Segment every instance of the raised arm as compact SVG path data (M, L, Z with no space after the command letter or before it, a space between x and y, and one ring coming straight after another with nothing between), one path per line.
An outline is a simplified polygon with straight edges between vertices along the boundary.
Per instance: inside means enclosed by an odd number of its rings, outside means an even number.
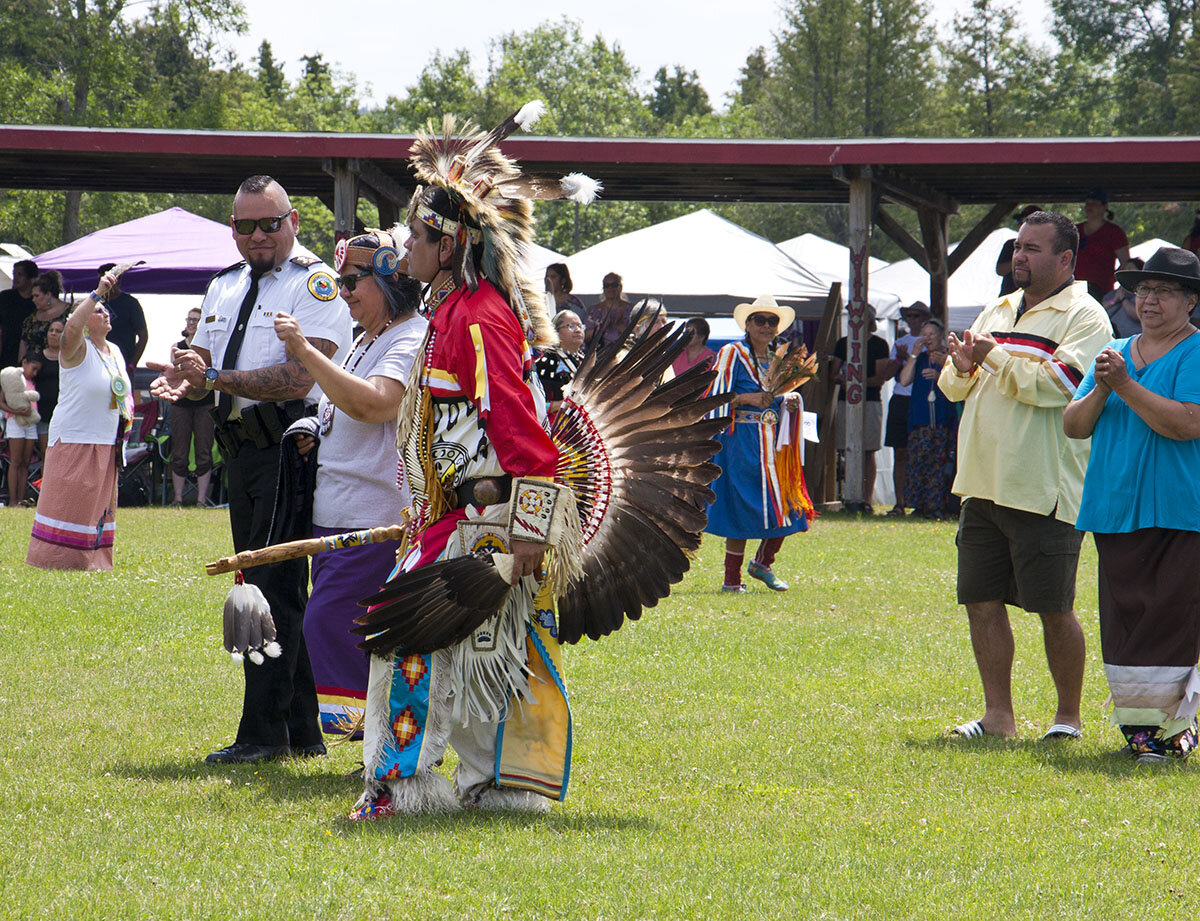
M60 365L65 368L74 368L82 362L86 351L85 338L84 334L88 321L100 300L105 296L115 282L117 277L111 272L107 272L99 281L96 289L75 306L66 322L60 346Z

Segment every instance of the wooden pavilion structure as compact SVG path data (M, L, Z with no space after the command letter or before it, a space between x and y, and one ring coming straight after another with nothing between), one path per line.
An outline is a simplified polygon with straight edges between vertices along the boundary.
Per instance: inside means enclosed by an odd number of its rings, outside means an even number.
M879 228L930 273L930 307L944 317L947 279L991 231L998 228L1019 203L1080 200L1092 187L1103 186L1113 201L1187 200L1200 195L1200 137L1144 138L902 139L790 140L547 138L519 136L507 140L502 147L534 173L585 172L602 181L606 200L738 201L848 204L850 233L849 340L846 389L848 445L844 499L861 502L862 434L869 250L873 226ZM293 194L317 196L333 210L339 236L354 232L359 197L375 203L384 226L400 217L415 184L406 162L412 136L151 130L24 126L0 126L0 188L231 194L247 175L270 172ZM986 215L948 253L947 222L965 204L990 205ZM920 232L914 238L894 216L896 206L916 211ZM835 333L827 322L821 334L828 340Z

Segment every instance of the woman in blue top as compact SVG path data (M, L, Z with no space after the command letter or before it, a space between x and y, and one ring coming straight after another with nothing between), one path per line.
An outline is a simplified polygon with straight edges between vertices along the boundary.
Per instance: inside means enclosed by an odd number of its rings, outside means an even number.
M1064 413L1064 431L1072 438L1093 438L1077 528L1093 532L1099 559L1099 609L1103 658L1114 705L1113 718L1127 739L1127 752L1146 762L1187 757L1196 745L1200 678L1196 668L1200 645L1200 489L1195 473L1200 467L1200 338L1189 320L1200 298L1200 259L1183 249L1161 248L1141 269L1117 272L1119 283L1135 292L1142 333L1112 342L1098 355Z
M717 436L722 446L714 460L723 470L711 487L716 496L708 509L706 532L726 538L725 575L722 591L739 593L747 591L740 579L747 539L761 539L758 552L748 567L749 575L776 591L785 591L790 586L773 572L772 565L786 535L806 530L814 511L804 485L800 453L802 442L800 423L801 403L797 392L775 397L762 386L770 369L770 344L777 334L791 325L795 312L789 307L777 305L771 296L735 307L734 319L745 334L743 341L728 344L718 352L715 368L717 374L708 394L733 393L732 401L716 414L730 414L733 420L729 429Z
M957 415L953 405L937 386L936 381L948 354L943 323L935 319L928 319L920 329L920 342L914 345L899 375L900 384L911 387L908 415L907 458L905 498L915 514L927 518L939 519L949 514L953 476L953 456Z

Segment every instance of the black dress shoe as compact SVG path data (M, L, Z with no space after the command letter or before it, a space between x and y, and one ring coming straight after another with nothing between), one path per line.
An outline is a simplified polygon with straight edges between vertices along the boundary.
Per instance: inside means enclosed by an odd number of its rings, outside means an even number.
M325 756L327 753L326 745L322 742L318 742L314 744L306 746L292 746L290 751L293 756L302 758L319 757Z
M252 764L277 759L287 754L289 750L287 746L273 746L236 742L226 747L208 755L205 760L207 764Z

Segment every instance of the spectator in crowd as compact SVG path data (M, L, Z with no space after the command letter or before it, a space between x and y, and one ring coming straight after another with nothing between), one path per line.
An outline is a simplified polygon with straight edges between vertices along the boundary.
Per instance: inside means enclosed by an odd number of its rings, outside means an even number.
M585 327L578 314L571 310L561 310L553 317L553 324L559 338L559 346L543 349L535 364L535 370L543 389L547 403L547 411L551 421L561 407L564 387L572 380L582 361Z
M1104 188L1094 188L1087 196L1084 202L1085 220L1077 225L1080 240L1075 276L1079 280L1087 282L1089 294L1098 302L1115 286L1115 268L1119 265L1124 267L1130 258L1129 241L1123 229L1112 220L1113 212L1107 209L1108 197Z
M38 441L38 417L40 413L39 400L33 400L28 407L21 409L12 406L0 396L0 410L4 411L6 423L5 432L9 447L8 502L11 507L25 504L26 484L34 448ZM21 360L21 371L25 390L37 392L35 380L42 366L42 354L29 350ZM27 394L28 399L35 394Z
M1004 242L998 256L995 272L1002 280L999 296L1003 296L1016 289L1016 285L1012 282L1011 269L1015 238ZM1012 216L1019 230L1020 226L1029 215L1041 210L1040 206L1030 204Z
M716 358L717 375L708 394L733 394L731 402L719 413L732 415L732 426L717 436L722 448L713 459L723 470L711 487L716 497L708 509L706 532L726 538L723 592L744 593L747 589L740 579L747 539L760 539L758 551L748 567L749 575L776 591L786 591L790 585L773 572L773 563L787 535L807 530L812 511L798 458L800 437L796 414L802 411L798 392L774 397L763 386L770 369L770 344L780 330L789 327L794 320L794 309L777 305L773 297L763 296L748 304L738 304L734 311L734 319L745 334L743 340L723 346ZM790 417L791 439L789 444L778 448L780 426Z
M1182 243L1182 248L1200 256L1200 207L1195 210L1195 219L1188 235Z
M1135 294L1118 283L1116 288L1104 295L1102 305L1109 317L1113 330L1113 335L1118 338L1125 338L1135 335L1141 331L1141 324L1138 317ZM1139 270L1144 267L1144 260L1133 256L1129 261L1129 268Z
M36 387L40 395L38 403L41 420L38 424L38 440L40 457L45 460L48 444L49 427L58 402L60 387L60 352L63 334L65 329L65 320L59 319L51 322L47 329L47 345L43 352L41 369L35 381Z
M899 375L900 383L911 389L908 411L906 495L915 513L924 518L941 519L950 512L954 441L957 418L955 408L935 384L947 357L947 348L944 327L939 320L929 317L920 329L921 335L919 342L913 346Z
M1079 236L1074 224L1061 213L1041 212L1029 216L1019 231L1013 259L1013 276L1019 290L989 304L962 337L949 336L950 361L944 365L937 384L952 401L965 403L958 439L958 466L953 491L963 498L958 534L958 602L966 606L973 648L983 687L986 708L982 718L959 725L952 731L966 738L1016 735L1011 689L1014 643L1006 605L1012 603L1040 616L1048 662L1058 696L1056 718L1044 738L1077 738L1080 734L1080 704L1085 656L1084 636L1073 609L1080 536L1074 528L1090 444L1065 437L1062 415L1085 371L1110 336L1112 330L1102 308L1072 276Z
M171 456L170 464L173 490L173 505L181 508L185 489L193 449L197 487L196 506L205 507L208 503L213 462L213 448L215 428L211 412L215 404L214 391L206 391L199 400L182 400L170 404L168 415L170 428ZM188 310L182 339L174 345L178 350L190 349L198 328L202 312L198 306Z
M422 349L428 324L417 312L422 284L399 271L398 247L392 231L370 230L349 239L337 267L339 290L356 325L363 330L340 366L325 356L304 337L299 321L285 313L275 315L274 332L323 390L315 418L300 420L291 430L300 454L316 465L311 535L317 537L402 523L413 498L396 451L398 411L414 361ZM349 734L361 723L367 693L369 661L351 630L362 609L358 604L365 592L386 582L401 545L398 541L383 541L314 556L312 564L312 591L305 608L303 630L311 658L324 733ZM307 424L309 434L296 433Z
M32 296L35 306L35 311L26 317L22 325L20 355L27 351L44 351L46 344L46 332L51 322L61 318L65 323L71 306L61 299L62 289L62 278L59 272L52 270L38 275L32 286Z
M868 325L868 335L865 361L863 447L862 511L871 514L876 476L876 453L882 445L882 414L881 391L883 385L897 370L889 359L890 350L886 340L875 334L876 324L874 309L869 305L865 308ZM847 450L846 428L848 411L845 395L847 351L847 337L843 336L835 344L830 363L830 379L839 385L837 413L837 445L839 450Z
M547 266L545 273L545 290L554 302L547 307L553 307L556 314L562 311L572 311L582 320L586 313L586 309L580 299L571 293L573 286L568 267L565 263L555 263Z
M662 300L657 297L645 297L634 303L631 312L631 318L641 314L635 322L634 335L639 337L648 332L653 332L663 327L668 322L668 312Z
M126 359L131 377L145 350L148 340L148 331L143 309L139 301L131 295L121 291L119 279L117 285L106 300L111 315L112 329L109 339L118 345ZM102 276L114 267L116 263L106 263L98 268L98 275Z
M112 570L117 498L117 454L132 416L131 384L119 348L106 340L110 321L102 299L117 279L110 272L100 279L96 290L81 301L71 313L64 330L60 354L61 384L59 403L51 421L39 503L35 517L26 562L43 569Z
M27 317L34 312L35 306L32 296L33 284L38 275L37 264L31 260L19 260L12 265L12 287L0 293L0 367L14 367L19 362L22 325Z
M710 327L704 317L697 316L688 319L685 325L692 331L692 337L684 350L671 366L673 375L677 376L697 365L702 365L707 369L712 367L717 353L707 347L707 342L710 335Z
M610 272L603 278L603 299L591 307L585 320L586 334L589 339L595 330L603 329L603 341L606 345L616 340L627 328L630 321L632 305L623 298L623 284L621 276Z
M1200 655L1200 584L1195 576L1200 563L1200 487L1194 472L1200 468L1200 336L1189 320L1200 299L1200 259L1188 250L1163 247L1141 269L1118 272L1120 284L1135 291L1143 328L1141 334L1111 342L1096 358L1063 416L1067 435L1092 441L1091 460L1087 470L1077 527L1093 533L1098 556L1099 615L1103 659L1114 706L1113 717L1127 741L1126 750L1143 763L1187 758L1197 745L1197 660Z
M887 513L891 516L904 517L906 508L906 490L909 405L912 386L898 379L893 386L893 392L889 401L883 446L893 449L893 483L895 495L895 506ZM924 324L931 316L930 310L923 302L917 301L901 310L901 316L907 327L907 332L895 340L889 356L891 363L902 368L921 341L920 333Z

